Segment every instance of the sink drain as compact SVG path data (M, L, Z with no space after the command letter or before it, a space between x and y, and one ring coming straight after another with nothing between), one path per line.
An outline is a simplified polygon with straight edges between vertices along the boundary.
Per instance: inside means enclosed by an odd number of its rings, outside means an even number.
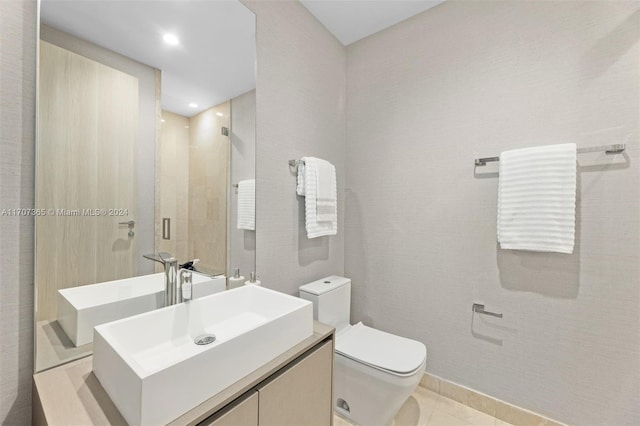
M212 343L216 340L216 336L212 334L205 334L199 336L195 338L194 342L198 345L206 345Z

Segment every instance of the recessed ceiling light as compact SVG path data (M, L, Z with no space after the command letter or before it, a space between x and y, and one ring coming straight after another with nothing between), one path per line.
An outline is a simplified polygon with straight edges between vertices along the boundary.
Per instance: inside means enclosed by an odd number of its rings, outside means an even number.
M197 108L198 106L198 104L194 103L189 103L189 105L188 106L192 108Z
M179 40L176 35L169 33L168 33L163 36L163 40L168 44L174 46L179 44Z
M222 117L224 116L224 114L220 112L216 112L216 115Z
M165 121L165 119L161 119L160 121L164 123Z

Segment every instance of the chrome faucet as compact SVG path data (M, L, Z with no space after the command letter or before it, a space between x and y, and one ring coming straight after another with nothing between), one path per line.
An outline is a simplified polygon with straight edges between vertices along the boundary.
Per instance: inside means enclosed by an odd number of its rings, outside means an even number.
M178 281L178 260L170 254L166 252L159 252L156 256L155 254L147 255L149 254L143 255L143 257L160 263L164 266L165 280L165 301L164 305L168 306L183 302L182 301L182 293Z

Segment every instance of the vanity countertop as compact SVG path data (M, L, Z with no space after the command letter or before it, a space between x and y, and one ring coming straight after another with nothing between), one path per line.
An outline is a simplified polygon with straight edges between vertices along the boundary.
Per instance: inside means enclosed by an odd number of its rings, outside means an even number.
M33 425L126 425L125 421L92 372L92 355L34 375ZM195 425L223 407L317 344L331 337L334 332L333 328L314 320L314 334L300 343L240 380L234 384L173 421L170 425Z

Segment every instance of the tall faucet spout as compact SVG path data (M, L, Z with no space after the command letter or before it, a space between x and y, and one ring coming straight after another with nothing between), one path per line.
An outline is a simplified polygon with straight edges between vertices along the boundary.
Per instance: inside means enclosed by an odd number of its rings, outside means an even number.
M178 288L178 260L168 253L157 253L163 262L165 271L165 306L170 306L181 302L182 297Z
M165 282L165 295L164 302L165 306L170 306L182 302L182 295L178 283L178 260L170 254L166 252L160 252L156 254L142 255L146 258L160 263L164 266Z

